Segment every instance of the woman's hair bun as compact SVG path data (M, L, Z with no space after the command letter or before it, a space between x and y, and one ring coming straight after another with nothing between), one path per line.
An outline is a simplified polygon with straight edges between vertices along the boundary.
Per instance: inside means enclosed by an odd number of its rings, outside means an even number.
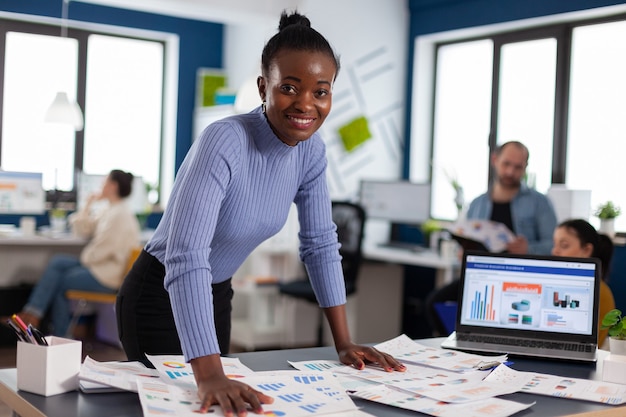
M292 14L288 15L286 11L283 11L280 20L278 30L281 31L287 27L293 25L300 25L311 28L311 24L309 19L303 15L302 15L297 12L293 12Z

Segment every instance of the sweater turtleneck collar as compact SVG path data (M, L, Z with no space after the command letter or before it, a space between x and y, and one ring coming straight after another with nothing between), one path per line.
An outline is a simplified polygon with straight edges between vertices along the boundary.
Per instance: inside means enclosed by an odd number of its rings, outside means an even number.
M254 135L254 140L258 148L262 153L271 152L280 155L285 155L295 150L300 144L293 146L285 144L273 131L263 111L261 105L250 113L250 115L254 115L254 124L255 128L259 133L258 135Z

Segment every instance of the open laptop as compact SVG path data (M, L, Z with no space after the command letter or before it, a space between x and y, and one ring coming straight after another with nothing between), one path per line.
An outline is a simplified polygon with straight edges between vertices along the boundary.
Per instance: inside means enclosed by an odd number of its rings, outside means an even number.
M456 330L442 344L443 348L480 352L495 352L517 355L585 361L595 361L597 352L599 288L601 278L600 261L593 258L570 258L549 256L501 254L467 251L463 258L459 290L459 302L456 321Z

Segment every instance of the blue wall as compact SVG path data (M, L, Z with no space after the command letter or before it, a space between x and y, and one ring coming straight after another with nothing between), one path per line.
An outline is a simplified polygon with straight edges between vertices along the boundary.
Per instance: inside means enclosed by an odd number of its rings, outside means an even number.
M406 104L407 102L405 133L405 138L410 138L410 125L414 44L415 38L422 35L458 29L512 21L569 12L589 9L626 3L624 1L608 0L409 0L410 21L409 25L408 60L409 65L408 72ZM410 139L405 146L403 176L409 177Z
M192 143L193 125L193 112L195 101L196 70L201 67L222 68L223 34L223 25L219 24L128 10L78 2L71 2L68 10L69 20L82 21L165 32L177 34L180 40L179 51L178 108L176 138L176 153L175 166L177 170ZM56 17L61 18L62 0L1 0L0 10L17 13Z

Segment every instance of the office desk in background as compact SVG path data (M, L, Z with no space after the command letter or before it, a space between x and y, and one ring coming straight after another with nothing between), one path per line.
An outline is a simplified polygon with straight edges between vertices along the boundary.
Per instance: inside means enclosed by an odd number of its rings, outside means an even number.
M23 236L18 233L8 236L0 236L0 288L24 284L36 284L52 256L59 253L79 256L82 250L88 242L88 239L81 238L69 233L59 233L41 232L31 236ZM146 243L154 233L154 229L143 229L140 238L142 245Z
M138 417L143 415L137 394L131 393L84 394L76 391L51 397L45 397L16 390L16 369L0 369L0 400L4 402L22 417L85 417L102 417L114 415L120 417ZM614 417L626 415L626 408L555 397L518 393L501 397L525 403L536 402L531 408L514 415L516 417L548 417L571 416L579 413L607 411L606 417ZM242 353L231 355L238 358L247 366L256 371L283 369L291 369L286 361L337 360L337 355L332 347L296 349ZM565 377L599 379L601 374L602 360L608 352L601 352L599 362L595 364L586 364L514 358L512 368L522 371L531 371L561 375ZM375 416L396 417L411 417L423 414L367 401L356 399L355 403L365 411ZM438 347L443 338L418 340L418 342L429 346ZM598 413L593 416L604 417L605 413Z
M79 255L88 240L71 235L67 234L41 235L25 236L17 235L0 237L0 265L2 265L0 272L0 288L13 286L21 284L34 284L38 281L50 258L57 253L62 253Z
M459 264L458 260L454 258L443 258L438 252L428 249L417 252L407 249L384 247L374 244L366 243L363 247L363 257L368 260L373 260L396 264L418 266L436 269L436 279L435 286L440 287L452 281L455 268L458 268Z

